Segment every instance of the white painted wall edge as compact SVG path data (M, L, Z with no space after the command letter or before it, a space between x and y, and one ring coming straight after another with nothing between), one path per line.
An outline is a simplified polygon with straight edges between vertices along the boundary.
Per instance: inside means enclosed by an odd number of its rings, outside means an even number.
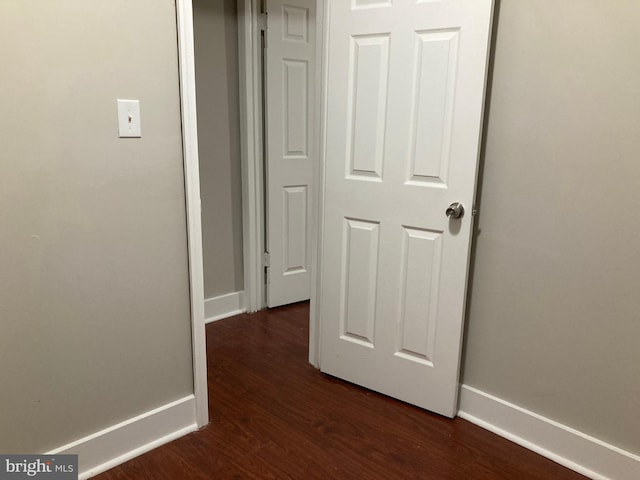
M194 395L189 395L85 437L46 453L47 455L64 454L79 454L79 479L83 480L92 477L162 445L198 429L196 421L196 407Z
M458 416L501 436L592 479L601 480L628 480L640 478L640 457L569 427L467 385L462 385L460 391L460 400Z
M205 301L205 322L208 323L243 313L247 311L244 296L244 290L210 298Z

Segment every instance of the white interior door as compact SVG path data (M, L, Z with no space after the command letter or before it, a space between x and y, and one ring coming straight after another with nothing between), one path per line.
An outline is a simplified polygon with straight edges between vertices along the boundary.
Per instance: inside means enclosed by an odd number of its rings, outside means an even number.
M267 270L267 306L272 307L310 299L310 279L312 208L312 185L314 154L313 142L314 114L313 106L315 82L315 0L267 0L266 67L266 140L267 147L266 178L266 216L267 248L269 259Z
M473 206L481 130L492 0L329 0L325 195L321 290L320 295L321 369L328 373L450 417L455 415ZM444 213L453 202L460 202L466 211L461 219L448 218Z

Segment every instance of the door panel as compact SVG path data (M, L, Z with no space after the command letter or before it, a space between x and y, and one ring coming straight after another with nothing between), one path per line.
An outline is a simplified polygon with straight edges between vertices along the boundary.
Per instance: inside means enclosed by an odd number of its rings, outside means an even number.
M450 417L455 414L459 363L476 172L479 149L492 1L484 0L415 1L335 0L329 2L327 80L326 155L322 276L320 296L321 366L323 371ZM448 219L444 212L452 202L461 202L467 211L461 219Z
M435 332L437 309L437 299L439 295L440 267L442 251L442 232L436 232L422 229L404 228L404 235L402 249L402 279L400 325L401 332L399 338L397 355L420 361L427 362L431 365L434 357L435 343Z
M310 266L312 195L313 150L312 146L315 44L315 0L267 0L268 24L266 35L266 145L267 149L266 172L266 246L270 256L267 279L267 306L272 307L309 299L310 295Z
M349 129L347 133L349 162L348 175L362 179L367 178L381 180L384 148L384 136L386 116L388 65L389 35L379 35L355 37L350 38L349 90L348 97L350 101L347 124Z
M377 279L377 259L379 240L379 223L345 218L344 225L343 246L344 250L341 256L344 262L342 279L344 295L341 316L341 337L345 340L368 346L373 346L375 319L375 302Z
M451 127L455 73L457 58L457 45L459 30L424 32L416 35L416 67L414 71L415 77L411 103L414 109L411 119L411 181L445 184L451 141Z

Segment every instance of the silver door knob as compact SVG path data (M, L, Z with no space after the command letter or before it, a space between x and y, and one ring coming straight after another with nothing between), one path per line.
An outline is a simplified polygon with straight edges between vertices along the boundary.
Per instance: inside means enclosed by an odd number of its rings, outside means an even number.
M452 219L458 219L463 217L464 213L464 208L462 204L458 202L453 202L446 210L446 216Z

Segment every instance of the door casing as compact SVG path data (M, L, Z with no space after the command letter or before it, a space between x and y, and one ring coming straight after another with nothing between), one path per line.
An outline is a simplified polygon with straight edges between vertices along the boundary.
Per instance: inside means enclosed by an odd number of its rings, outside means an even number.
M196 103L195 68L192 0L176 0L176 20L178 32L178 55L182 125L183 157L187 222L187 237L191 318L193 376L195 404L195 422L199 428L208 424L208 399L204 299L204 281L199 166Z
M260 9L258 0L238 0L238 31L240 126L243 230L244 289L245 309L250 313L260 310L265 306L265 293L263 263L262 255L265 250L264 239L264 213L263 134L262 119L263 115L261 58L262 52L260 21Z

